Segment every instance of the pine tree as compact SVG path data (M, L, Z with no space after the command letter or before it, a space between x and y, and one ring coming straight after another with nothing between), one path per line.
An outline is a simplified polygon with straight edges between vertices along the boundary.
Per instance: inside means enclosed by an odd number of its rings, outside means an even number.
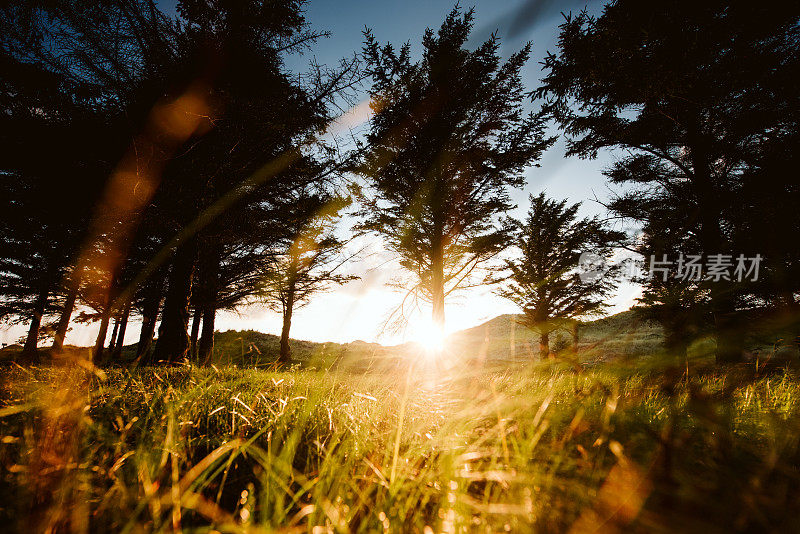
M796 139L798 126L797 84L789 81L800 75L799 33L800 7L793 3L711 1L698 4L684 0L654 4L623 0L609 3L597 18L584 12L568 18L561 28L558 53L548 55L544 63L547 73L536 95L548 98L550 108L569 137L567 154L593 158L603 149L619 149L619 158L605 171L612 183L627 186L624 192L609 205L616 214L663 231L656 240L668 250L687 235L706 262L712 255L745 253L743 235L736 227L761 228L756 222L765 206L782 199L797 202L797 186L789 174L775 175L771 154L789 154L788 146ZM715 326L718 362L736 361L742 357L742 325L737 320L737 311L749 305L752 287L719 281L702 283ZM767 264L782 264L793 256L793 244L771 241L775 246ZM673 222L674 228L657 224L659 219ZM758 188L759 181L770 184L769 188ZM788 210L797 215L796 205ZM789 292L797 292L796 283Z
M291 359L290 334L293 312L309 303L314 295L358 278L341 272L344 265L354 257L355 253L345 254L343 250L348 241L336 237L334 229L341 210L349 204L349 200L306 191L298 191L296 198L296 210L284 220L287 238L276 244L264 272L258 297L273 310L282 314L279 362L288 363Z
M440 328L444 328L444 297L466 284L475 271L508 245L510 226L499 220L512 206L507 189L524 185L523 170L536 161L553 140L544 136L544 114L523 111L526 94L519 75L530 54L530 44L501 63L498 53L500 42L495 35L475 50L465 49L473 24L473 10L462 14L457 7L449 14L437 32L427 29L422 40L423 52L421 60L413 63L408 43L397 52L390 43L380 47L370 31L365 31L364 55L373 84L370 92L373 114L366 157L358 169L376 195L363 200L365 221L360 228L382 235L390 249L399 256L401 266L416 278L411 292L432 304L432 320Z
M21 29L15 30L15 11L11 5L0 11L0 30L5 36L0 45L0 111L0 195L6 202L0 224L0 319L13 323L26 321L30 324L24 350L28 356L34 356L46 317L56 315L62 305L74 305L75 290L65 291L65 281L73 279L72 263L85 235L85 230L93 205L101 190L107 164L97 159L97 154L108 148L108 138L101 135L103 120L92 105L91 92L86 85L52 69L21 44L23 40L31 50L45 48L45 44ZM65 331L66 326L59 323L56 332Z
M510 273L509 284L497 293L518 305L524 313L522 323L540 333L539 354L543 358L550 354L549 336L555 329L570 327L575 320L600 313L607 305L607 299L616 287L615 268L610 265L610 257L614 250L613 246L624 238L622 233L611 230L597 217L578 219L577 214L580 204L567 205L566 201L550 200L542 193L530 197L531 205L525 222L515 221L518 231L516 245L521 253L518 258L505 261ZM582 254L589 254L606 265L591 273L579 270Z
M59 120L79 102L89 109L96 140L81 137L74 121L49 130L48 146L64 148L43 159L33 136L17 135L23 114L4 114L3 133L14 142L3 145L2 178L21 177L26 188L40 183L31 179L43 162L52 161L51 181L78 198L63 194L66 209L52 212L60 228L76 228L74 246L65 249L63 240L49 234L42 238L21 231L23 223L2 229L4 237L46 244L61 262L51 270L40 261L30 267L38 277L24 276L31 283L47 273L47 288L14 296L10 287L2 309L36 318L42 301L53 316L63 299L56 345L61 344L76 302L90 306L101 323L96 353L99 359L111 319L119 314L121 331L126 309L140 306L148 324L142 334L142 347L149 345L159 306L161 322L154 355L156 360L175 361L186 355L189 303L195 300L202 309L203 335L200 348L210 348L216 309L237 305L256 288L253 282L265 250L281 236L279 218L293 208L285 202L296 188L337 179L334 157L317 139L339 105L346 105L358 75L356 59L344 61L335 69L313 64L307 76L295 76L284 66L285 55L301 51L326 33L312 30L304 16L303 1L280 2L210 0L177 2L177 15L166 15L152 0L110 1L101 3L59 1L44 3L9 2L0 9L5 65L20 63L22 68L4 69L2 104L26 109L32 124L60 108ZM20 82L31 82L31 105L18 98ZM42 106L47 94L56 94L68 105ZM19 213L44 221L29 202ZM32 64L56 82L29 75ZM41 195L10 191L17 201ZM21 279L4 273L3 284ZM18 265L19 258L9 257L8 264ZM24 162L26 170L16 160L33 155ZM91 153L73 148L94 147ZM160 306L162 288L167 297Z
M280 237L277 220L295 208L285 201L295 189L305 187L310 182L331 179L326 173L332 165L326 150L320 150L317 136L331 118L331 101L340 98L347 102L347 92L357 77L356 61L344 62L336 70L315 66L309 79L293 76L284 66L284 55L302 50L324 33L311 30L303 15L303 2L295 1L277 5L263 2L179 2L179 11L184 21L183 46L194 64L204 73L209 65L220 66L207 82L215 118L213 128L188 144L189 153L167 169L168 184L163 184L154 202L165 206L177 235L185 232L186 228L196 228L193 234L176 246L171 267L179 273L167 284L175 298L165 300L160 331L156 359L181 359L191 345L187 334L190 294L194 289L202 293L195 299L202 308L203 327L198 344L198 356L203 362L212 353L215 310L236 305L251 289L263 250ZM317 168L316 158L323 160L321 172L306 172L309 167ZM173 210L175 198L181 199L183 209Z

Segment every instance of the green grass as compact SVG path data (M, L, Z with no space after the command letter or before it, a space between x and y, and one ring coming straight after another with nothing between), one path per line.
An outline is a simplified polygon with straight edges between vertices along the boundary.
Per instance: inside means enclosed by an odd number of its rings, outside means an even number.
M358 374L304 370L289 372L228 368L115 369L98 375L81 369L8 367L2 370L0 421L0 523L24 531L161 532L177 530L204 532L394 532L601 531L722 532L800 529L800 379L789 370L758 377L750 366L722 372L691 370L689 380L677 369L638 370L607 365L580 372L554 364L475 368L435 366L422 360L386 372Z

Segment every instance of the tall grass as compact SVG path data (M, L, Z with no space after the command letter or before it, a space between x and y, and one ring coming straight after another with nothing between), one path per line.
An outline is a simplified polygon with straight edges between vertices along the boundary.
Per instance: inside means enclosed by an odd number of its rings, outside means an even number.
M551 364L479 369L445 368L420 361L408 368L360 375L314 371L277 372L230 368L159 368L100 372L71 368L8 368L2 371L0 523L21 531L124 532L346 532L657 531L735 531L800 528L799 380L787 370L760 377L749 371L684 375L677 370L639 372L607 366L581 372Z

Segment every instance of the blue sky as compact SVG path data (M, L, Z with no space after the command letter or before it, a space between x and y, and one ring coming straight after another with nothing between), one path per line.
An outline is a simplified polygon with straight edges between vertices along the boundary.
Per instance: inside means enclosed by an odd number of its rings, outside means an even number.
M363 278L321 296L295 313L291 336L298 339L345 342L359 339L390 344L416 338L414 332L425 323L427 309L412 315L410 325L404 332L380 335L389 312L402 300L402 294L386 288L386 282L396 275L396 270L382 251L380 242L373 240L367 244L376 254L351 267L351 271L362 274ZM292 69L302 69L313 56L319 63L333 64L361 49L364 28L369 27L380 42L391 42L397 46L407 41L411 43L413 53L419 54L421 37L426 27L437 28L454 4L448 0L371 1L367 0L310 0L306 16L315 28L329 30L332 35L316 44L306 56L291 58L287 63ZM579 11L585 7L591 12L600 11L602 4L596 1L548 0L484 1L462 2L463 7L475 6L475 30L470 44L477 45L496 30L502 42L501 53L506 56L520 48L529 40L533 45L532 58L523 70L524 83L531 89L537 87L542 75L539 63L548 50L555 51L561 12ZM515 216L522 217L527 209L528 194L546 191L549 196L582 203L581 215L606 214L602 206L592 200L609 198L609 190L601 171L611 160L611 155L603 154L596 160L588 161L564 157L564 140L560 139L543 157L538 168L531 168L526 173L526 187L511 195L518 205ZM470 327L503 313L515 313L514 307L493 294L489 287L464 291L447 303L448 332ZM281 322L276 314L258 306L250 306L235 313L219 312L217 329L250 329L279 334ZM67 337L67 344L92 345L97 331L96 325L73 327ZM630 306L638 291L635 286L622 286L613 303L612 313ZM25 332L24 326L0 330L0 342L15 343ZM137 340L139 324L131 324L127 330L125 343Z

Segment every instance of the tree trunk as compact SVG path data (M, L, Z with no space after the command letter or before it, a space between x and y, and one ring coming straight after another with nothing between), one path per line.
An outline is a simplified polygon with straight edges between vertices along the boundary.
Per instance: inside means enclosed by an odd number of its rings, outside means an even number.
M121 356L122 351L124 344L124 339L130 314L131 305L129 302L125 308L122 316L120 320L120 325L118 334L112 355L113 358L118 360Z
M710 286L711 308L714 325L714 333L716 340L715 360L717 364L736 363L743 360L744 350L744 331L738 317L735 307L735 300L732 294L733 289L722 281L717 282L711 281Z
M142 312L143 318L137 349L136 357L140 365L147 365L151 363L149 354L153 339L159 310L161 302L161 296L160 292L155 292L146 298Z
M686 360L688 347L688 332L678 326L666 324L664 326L664 345L669 355L675 357L677 363L681 364Z
M731 309L723 304L715 310L714 317L715 331L715 335L717 343L715 360L717 364L732 363L737 363L743 361L745 333L735 314Z
M206 303L203 308L202 331L199 342L198 349L197 361L203 365L208 365L212 357L214 344L215 312L216 312L215 305L211 303Z
M724 238L720 224L721 211L720 196L713 183L706 141L699 124L690 125L688 137L698 212L700 219L700 227L699 238L705 261L710 255L724 253ZM710 281L711 311L714 323L714 331L717 343L716 356L716 363L732 363L742 361L744 337L736 324L735 311L735 301L732 294L733 288L723 281Z
M102 314L100 328L95 346L93 350L92 360L95 365L99 365L101 362L106 338L111 314L110 306L110 302L108 302Z
M78 283L70 281L68 291L67 297L65 302L57 325L52 347L53 351L60 352L63 348L65 338L76 301L78 292Z
M218 246L212 242L205 246L201 252L201 278L199 286L202 292L202 326L197 353L197 361L203 365L207 365L212 359L214 343L215 317L217 308L218 288L218 277L220 262L220 254Z
M539 355L540 359L544 360L550 356L549 337L549 332L544 331L540 333L539 348Z
M573 351L577 356L578 352L579 336L579 332L580 322L576 320L571 324L572 347Z
M790 335L790 342L796 345L800 345L800 307L798 304L792 291L785 291L782 300L783 314L785 318L782 323L786 324L786 328Z
M444 297L444 254L443 245L440 244L434 247L431 266L431 286L432 308L432 321L437 329L444 331L445 320Z
M189 337L187 333L189 317L189 305L195 261L195 253L194 240L176 251L169 277L169 283L162 313L162 317L153 357L154 362L161 361L171 363L177 362L186 358L189 347Z
M289 339L294 301L294 287L290 287L287 297L286 304L284 308L283 319L283 323L280 341L280 350L279 361L282 363L289 363L291 360L291 349Z
M200 324L203 309L200 305L196 305L193 314L191 334L190 339L190 353L192 360L196 361L197 358L198 340L200 328Z
M114 326L112 330L111 338L109 342L108 349L109 353L113 355L116 346L117 338L121 320L121 311L114 317Z
M23 355L29 357L37 357L38 340L42 318L44 313L47 302L47 291L41 291L37 298L31 318L28 334L23 349Z

